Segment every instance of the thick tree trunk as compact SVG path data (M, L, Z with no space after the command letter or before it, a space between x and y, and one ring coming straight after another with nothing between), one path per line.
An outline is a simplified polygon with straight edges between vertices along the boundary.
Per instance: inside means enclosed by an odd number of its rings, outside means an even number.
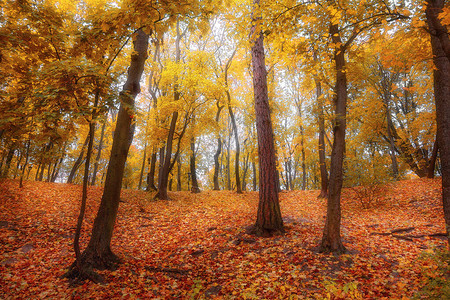
M118 257L114 255L111 249L111 241L115 222L119 205L120 195L124 170L129 148L133 138L134 130L134 100L136 96L140 91L140 87L139 83L144 68L144 64L147 57L148 41L149 35L138 29L136 39L134 42L134 51L131 57L131 62L128 71L128 77L120 96L121 103L117 119L116 128L114 133L110 159L107 171L104 191L98 212L93 225L91 237L87 247L80 257L80 261L73 265L82 267L80 268L72 268L67 275L70 277L77 277L81 279L89 278L100 282L98 276L92 276L92 268L103 269L113 269L119 261Z
M195 161L196 160L195 153L195 138L193 138L192 137L190 146L191 148L191 153L192 151L190 158L190 169L192 181L192 185L191 192L194 193L200 193L200 191L196 174L196 170Z
M439 16L444 6L444 0L427 0L426 15L429 33L430 33L434 64L436 68L434 71L434 87L436 111L437 129L437 138L441 163L442 169L442 196L444 216L446 225L447 237L450 246L450 37L446 27L442 25Z
M107 120L105 120L102 124L102 126L99 143L97 153L97 155L95 159L93 172L92 174L92 178L91 185L93 186L95 185L98 169L99 164L103 147L104 134L105 132Z
M8 176L9 171L14 154L16 149L15 148L15 143L10 149L8 152L6 159L5 166L3 171L1 175L2 178L7 178Z
M331 158L329 185L327 204L327 212L325 225L321 244L319 248L320 252L335 252L340 253L345 252L345 248L342 243L340 232L341 212L340 199L343 180L343 163L345 148L346 114L347 102L347 82L345 66L345 48L342 46L336 46L334 53L335 68L336 72L335 95L334 103L335 105L335 114L333 131L334 135ZM329 26L333 42L337 45L342 45L338 25L334 24Z
M254 9L252 13L251 39L253 43L251 50L252 56L253 83L255 104L256 122L258 142L259 166L259 202L256 223L254 229L256 234L262 236L284 231L278 196L278 188L276 182L276 161L273 132L268 98L267 79L267 73L265 63L263 40L263 34L261 28L256 24L261 23L261 18ZM254 0L255 9L259 11L259 0Z

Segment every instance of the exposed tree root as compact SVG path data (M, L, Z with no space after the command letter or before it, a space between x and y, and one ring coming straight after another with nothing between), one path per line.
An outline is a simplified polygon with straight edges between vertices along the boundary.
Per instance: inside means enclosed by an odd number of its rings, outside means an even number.
M447 237L447 233L434 233L430 234L410 235L400 235L396 233L410 232L416 229L415 227L407 227L405 228L400 228L392 230L389 232L374 232L370 233L370 235L374 235L389 236L395 237L395 238L409 241L413 241L413 239L427 237Z
M61 277L69 279L70 285L78 285L85 281L85 280L89 280L95 283L101 284L105 283L104 277L95 272L94 269L101 270L116 270L118 266L121 262L118 256L116 256L113 252L109 250L101 256L97 254L92 250L88 250L91 248L87 248L83 253L81 257L80 262L76 261L69 267L69 270Z

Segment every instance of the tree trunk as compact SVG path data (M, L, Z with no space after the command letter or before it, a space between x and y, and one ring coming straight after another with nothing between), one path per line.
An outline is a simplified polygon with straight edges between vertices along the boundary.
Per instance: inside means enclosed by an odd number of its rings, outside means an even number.
M241 183L239 173L239 168L240 152L240 148L238 136L237 127L235 119L234 114L230 105L228 105L228 108L232 124L233 131L234 133L236 150L235 155L235 170L236 190L238 194L242 193ZM229 94L228 91L227 94Z
M24 154L23 156L23 151L20 151L20 154L18 159L17 160L16 166L14 170L13 180L14 179L16 179L18 172L19 172L22 161Z
M181 158L182 157L178 156L177 161L177 169L178 167L177 174L177 191L181 191L182 189L181 172L182 171L181 164Z
M158 184L158 192L155 198L159 198L161 200L168 200L168 196L167 191L169 177L170 167L172 156L172 151L174 135L176 127L176 123L178 118L178 113L176 110L172 115L172 117L168 135L166 144L165 149L165 156L160 156L160 160L164 163L162 164L162 168L159 173Z
M331 158L329 185L327 204L327 212L325 225L321 244L319 248L320 252L334 252L341 253L345 252L345 248L342 243L341 239L340 230L341 212L340 199L343 180L343 163L345 148L346 114L347 102L347 82L345 66L345 49L342 45L338 25L332 24L330 27L330 33L333 42L336 46L334 52L334 57L336 74L335 93L334 103L335 105L335 114L333 131L334 135Z
M226 144L226 167L227 171L226 175L227 185L227 190L231 190L231 169L230 156L231 158L230 149L230 141L231 143L230 135L228 135L228 140Z
M435 144L434 142L432 153L428 167L428 171L427 178L431 178L430 179L434 178L435 168L437 158L438 154L438 148L437 136L435 142Z
M442 25L439 16L444 6L444 0L427 0L426 15L429 33L430 33L433 56L433 61L435 66L434 75L434 88L436 112L437 130L437 138L441 163L442 177L442 196L444 216L446 225L447 237L450 246L450 38L446 27Z
M147 57L148 41L149 36L142 29L137 31L136 39L134 42L134 51L132 55L127 80L120 95L120 106L113 141L109 163L106 176L105 186L99 209L93 225L91 237L87 247L81 256L80 261L75 264L81 266L81 268L71 268L66 276L71 277L77 277L82 280L88 278L97 281L101 281L98 275L96 276L92 275L92 268L103 269L114 269L120 260L111 250L111 241L119 204L121 188L125 165L129 148L133 138L134 130L134 100L136 96L140 91L140 87L139 83L144 68L144 64Z
M220 190L219 181L219 174L220 166L219 159L221 152L222 148L222 144L220 136L219 136L217 140L217 148L216 152L214 156L214 173L213 178L214 186L214 190Z
M26 170L28 164L29 156L30 145L31 143L30 138L27 142L25 158L25 162L23 166L22 165L22 170L19 183L19 188L23 188L23 181Z
M316 96L318 104L318 120L319 130L318 145L319 161L321 181L321 189L320 193L318 197L321 198L327 198L328 194L328 173L326 163L325 135L325 121L324 117L323 104L321 83L319 80L315 80L316 90Z
M147 144L145 143L144 149L144 153L141 168L140 174L139 178L138 189L139 191L141 188L143 176L146 162L147 148Z
M9 171L12 160L14 156L15 150L15 143L10 149L7 155L4 169L1 175L2 178L7 178L8 176Z
M261 16L256 14L259 9L259 0L254 0L253 3L255 7L252 16L251 39L253 43L251 50L252 58L253 81L255 105L256 121L258 143L259 165L259 202L257 214L257 219L254 228L255 234L264 236L284 231L283 222L280 209L278 195L278 188L276 182L276 162L273 132L268 99L267 78L267 73L265 63L263 40L263 34L260 26L257 31L257 23L261 23Z
M168 135L166 144L165 149L165 155L164 160L161 156L159 160L163 160L162 169L159 173L160 175L158 179L158 191L155 197L161 200L168 200L168 196L167 191L170 169L172 157L172 151L174 135L176 129L176 125L178 118L178 111L173 112ZM176 55L175 61L177 64L180 60L181 54L180 45L181 37L178 20L176 26L177 35L175 43L176 51L175 55ZM175 75L174 82L174 101L177 102L180 98L180 93L178 90L178 85L177 83L178 79Z
M228 105L228 109L232 125L233 133L234 133L236 150L235 155L235 170L236 190L238 194L242 193L241 183L239 173L239 167L240 147L236 121L231 105L231 95L229 90L228 81L228 70L231 65L234 56L236 52L236 48L227 62L225 67L224 74L225 87Z
M253 178L253 182L252 180L253 186L253 191L257 191L257 178L256 165L255 161L252 161Z
M91 184L93 186L95 185L98 169L99 164L103 147L104 134L105 132L107 119L102 124L101 134L100 135L100 139L98 147L97 155L95 159L94 167L92 175L92 179Z
M151 156L149 172L147 175L147 186L146 191L152 191L150 190L156 191L157 189L155 183L154 176L155 178L156 165L157 159L157 155L156 151L154 151Z
M219 174L220 166L219 159L222 149L222 143L221 138L219 133L217 140L217 149L214 156L214 173L213 178L214 186L214 190L220 190L219 181ZM218 100L216 103L218 109L217 111L215 120L218 125L220 113L224 106L220 106L220 104Z
M194 193L200 193L200 188L199 190L198 182L196 174L195 159L195 138L192 138L191 141L191 145L190 143L191 149L190 164L190 168L192 181L192 185L191 192Z
M79 155L77 159L72 168L67 180L67 183L72 183L74 179L76 172L78 169L82 164L83 159L85 150L88 144L89 140L89 135L87 135L82 147Z

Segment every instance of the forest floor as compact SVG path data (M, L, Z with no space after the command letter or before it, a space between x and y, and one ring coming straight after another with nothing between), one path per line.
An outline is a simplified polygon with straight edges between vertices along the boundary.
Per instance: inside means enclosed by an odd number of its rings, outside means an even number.
M228 191L204 191L198 195L185 192L170 192L171 201L151 201L151 195L143 191L127 190L123 191L112 244L113 251L124 261L115 272L103 271L107 284L100 285L90 282L74 287L69 285L67 279L60 279L74 259L73 240L81 196L81 187L76 185L35 182L26 182L21 190L18 181L8 180L0 181L0 299L169 299L173 298L186 299L220 298L229 299L321 299L326 298L401 299L412 297L422 286L425 279L424 270L436 268L424 253L431 253L437 249L446 247L445 238L435 234L444 232L440 179L417 179L388 184L379 189L371 208L363 209L355 190L345 189L342 199L342 239L349 253L340 256L320 254L315 250L321 239L326 209L326 199L317 199L318 191L292 191L280 193L282 213L287 230L286 234L269 238L260 238L246 234L245 228L255 221L258 197L256 192L245 192L241 195ZM102 192L101 188L91 187L89 191L87 213L83 229L81 248L86 246Z

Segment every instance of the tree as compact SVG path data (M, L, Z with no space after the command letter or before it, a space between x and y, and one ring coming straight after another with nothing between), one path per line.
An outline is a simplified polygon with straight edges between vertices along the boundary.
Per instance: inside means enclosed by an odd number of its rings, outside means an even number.
M253 0L252 23L250 34L252 45L251 51L255 108L258 145L259 165L259 200L256 223L254 227L255 234L262 236L284 231L283 223L278 196L278 189L276 171L276 165L274 141L272 125L270 114L267 84L267 73L265 65L263 34L260 12L260 0Z
M132 55L127 80L120 95L121 104L119 110L108 169L106 175L105 188L97 215L95 219L89 243L87 247L81 255L71 267L67 274L68 278L90 279L96 282L102 281L101 277L92 271L93 268L102 269L113 269L120 260L111 250L111 240L120 200L120 193L125 165L129 148L133 138L134 130L133 121L134 117L134 100L136 96L140 91L140 86L139 82L144 68L144 64L147 57L148 41L149 35L142 29L138 29L136 35L134 42L134 51Z
M448 242L450 246L450 39L448 26L443 25L443 21L438 15L442 13L446 0L428 0L426 3L426 19L431 40L431 44L435 68L433 72L434 78L434 85L436 112L437 130L437 138L442 167L442 196L444 215ZM446 7L448 10L448 3Z

